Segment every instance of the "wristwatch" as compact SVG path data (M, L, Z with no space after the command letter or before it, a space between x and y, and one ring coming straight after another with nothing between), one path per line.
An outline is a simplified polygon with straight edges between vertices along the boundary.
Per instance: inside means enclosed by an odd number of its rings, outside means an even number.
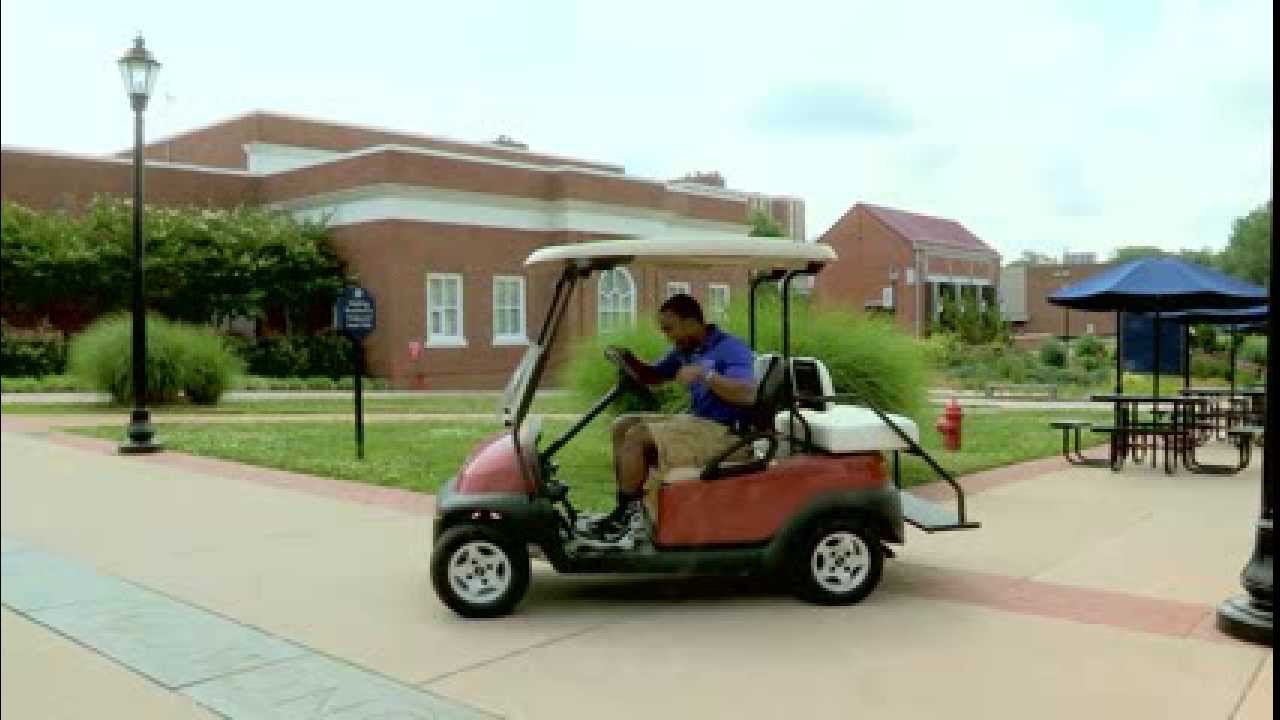
M714 368L706 368L706 369L702 377L701 382L705 384L709 383L712 377L715 373Z

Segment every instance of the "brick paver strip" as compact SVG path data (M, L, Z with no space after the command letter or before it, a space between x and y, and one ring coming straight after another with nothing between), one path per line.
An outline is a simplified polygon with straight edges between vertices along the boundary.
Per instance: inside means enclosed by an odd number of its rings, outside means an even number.
M910 594L1035 616L1109 626L1162 635L1233 643L1241 642L1216 630L1214 607L1104 590L1091 589L983 572L955 570L914 565L924 579L914 579L903 584L902 589ZM342 500L378 506L420 516L430 515L434 509L433 495L251 466L240 463L173 452L134 457L137 461L185 469L206 474L281 487ZM972 494L1062 469L1061 457L1050 457L963 476L962 483L967 493ZM52 443L110 455L116 454L117 443L51 431L46 437ZM942 482L910 488L912 493L925 498L943 500L953 497L951 488ZM45 431L38 425L13 422L4 417L3 430Z

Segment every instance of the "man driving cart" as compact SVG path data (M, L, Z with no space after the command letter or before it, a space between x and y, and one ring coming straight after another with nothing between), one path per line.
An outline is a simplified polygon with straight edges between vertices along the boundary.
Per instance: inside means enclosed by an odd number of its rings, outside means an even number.
M636 358L629 350L610 346L606 354L636 382L646 385L675 381L687 387L690 395L690 412L676 415L636 414L622 416L613 424L612 433L618 504L612 512L587 524L585 535L601 548L631 549L641 539L645 528L643 504L644 487L650 468L699 467L718 456L736 440L734 430L747 420L747 410L755 400L754 354L744 341L707 322L696 299L686 294L676 294L664 302L658 313L659 327L674 347L652 366Z

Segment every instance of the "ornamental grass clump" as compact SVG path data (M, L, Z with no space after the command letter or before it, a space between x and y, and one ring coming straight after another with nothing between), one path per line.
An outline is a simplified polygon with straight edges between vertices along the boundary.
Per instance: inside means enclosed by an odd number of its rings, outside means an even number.
M792 307L791 356L811 356L822 360L829 369L837 393L853 393L890 411L921 419L927 403L927 374L925 352L916 340L897 328L892 321L846 311L815 308L807 299L797 299ZM640 318L631 329L581 339L573 348L562 376L563 384L583 400L593 400L603 395L617 380L617 369L602 356L609 344L628 348L644 361L654 363L670 349L670 343L662 336L653 318ZM757 353L781 353L780 301L775 297L765 297L758 302ZM655 389L664 413L687 409L687 390L670 382ZM733 306L722 327L747 342L747 310L745 303ZM617 412L642 409L634 397L624 397L612 407Z
M242 371L242 362L227 346L224 340L210 329L170 321L155 315L148 315L146 321L147 348L146 363L147 404L175 403L182 395L197 404L215 404ZM103 317L71 341L69 371L90 387L109 394L115 403L132 403L134 399L132 364L132 317L123 313Z

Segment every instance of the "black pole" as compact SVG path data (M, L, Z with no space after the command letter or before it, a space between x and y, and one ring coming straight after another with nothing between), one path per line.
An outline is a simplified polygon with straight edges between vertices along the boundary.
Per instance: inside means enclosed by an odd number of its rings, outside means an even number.
M1236 393L1237 344L1237 326L1230 326L1229 369L1230 395L1230 402L1234 402Z
M353 338L352 342L355 359L356 372L354 382L354 402L355 408L357 457L360 461L364 459L364 435L362 389L362 379L365 372L363 348L360 341Z
M1116 370L1115 393L1121 395L1123 391L1122 378L1123 332L1123 311L1117 311L1116 316L1117 329L1116 336Z
M1241 575L1242 584L1247 594L1230 598L1219 605L1217 612L1217 627L1223 632L1238 638L1266 645L1274 645L1273 614L1273 539L1274 501L1272 469L1276 467L1275 447L1273 429L1274 403L1268 397L1264 432L1271 441L1265 443L1262 456L1261 479L1261 507L1255 530L1255 548ZM1268 389L1276 387L1276 361L1272 353L1274 342L1274 321L1268 308L1267 338L1268 358L1266 375ZM1276 266L1273 261L1270 271L1270 288L1278 287Z
M1153 391L1153 397L1159 397L1159 385L1161 369L1161 354L1160 311L1158 310L1154 313L1153 324L1154 350L1154 368Z
M134 94L130 97L135 116L134 159L133 168L133 220L132 335L132 380L134 406L127 429L127 441L120 446L119 451L125 454L149 453L161 450L162 446L154 441L154 431L146 405L147 386L146 381L146 346L143 221L144 129L143 111L146 104L146 96Z
M1190 338L1190 324L1183 324L1183 368L1184 390L1190 388L1190 361L1191 357Z

